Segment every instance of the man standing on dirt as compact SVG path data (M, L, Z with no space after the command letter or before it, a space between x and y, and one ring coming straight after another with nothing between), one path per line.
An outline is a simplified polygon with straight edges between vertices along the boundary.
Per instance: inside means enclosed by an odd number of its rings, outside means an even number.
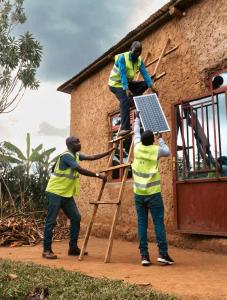
M120 103L121 130L117 135L127 135L130 131L130 106L133 102L132 97L142 95L149 87L151 90L151 92L156 92L153 86L153 81L148 73L146 69L143 61L141 57L142 48L142 44L138 41L134 41L131 46L131 50L127 52L119 54L115 56L115 62L110 75L108 83L111 92L115 94ZM140 72L144 80L145 81L134 81L137 72Z
M138 221L138 230L139 246L141 257L141 264L148 267L151 263L149 255L147 235L148 225L148 214L150 210L152 216L159 252L158 262L170 265L174 263L173 259L168 254L168 248L166 236L166 232L164 222L164 207L161 194L160 175L158 167L160 157L167 157L170 153L169 148L161 137L161 134L156 134L159 141L159 145L154 145L154 135L152 131L148 130L144 131L140 136L140 125L139 112L136 112L136 118L134 128L134 160L132 164L133 177L134 181L134 197Z
M80 153L81 147L79 138L72 136L66 139L66 145L68 150L60 155L57 161L46 189L46 193L48 202L48 208L44 232L44 248L42 256L48 259L56 259L57 257L52 250L52 243L53 231L58 213L61 207L65 214L70 220L71 225L70 228L70 237L68 255L73 255L77 256L81 253L77 243L79 235L81 217L73 196L78 196L80 188L79 174L92 177L96 177L104 181L108 178L104 175L90 171L80 167L79 162L81 160L96 160L104 157L111 153L113 149L105 152L93 155L87 155Z

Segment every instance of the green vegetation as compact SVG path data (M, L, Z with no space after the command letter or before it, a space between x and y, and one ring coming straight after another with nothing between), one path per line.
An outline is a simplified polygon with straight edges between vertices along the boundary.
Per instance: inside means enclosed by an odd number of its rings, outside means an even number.
M83 275L76 272L68 272L61 269L52 269L45 267L32 264L19 263L6 260L0 260L0 299L50 299L56 300L60 299L73 300L117 300L122 299L127 300L141 299L152 300L174 300L179 299L173 296L164 295L147 289L145 290L134 285L126 284L121 281L117 280L99 279ZM36 294L43 293L42 298L32 298L32 294L34 295L36 290ZM9 274L14 274L18 277L10 279ZM45 298L44 294L50 294Z
M51 164L56 160L56 158L52 159L50 157L56 149L54 147L47 150L43 150L43 145L41 144L31 150L30 134L27 134L26 141L26 149L25 154L15 145L9 142L4 142L0 144L0 181L2 188L2 198L3 198L1 210L1 215L12 213L16 211L33 211L42 210L45 206L45 190L49 177Z
M39 85L39 83L36 78L36 73L41 61L42 51L42 47L38 41L34 39L31 33L27 32L17 38L13 33L16 26L22 24L26 21L26 16L24 12L23 4L24 0L2 0L0 3L0 113L13 111L21 99L26 88L37 89Z

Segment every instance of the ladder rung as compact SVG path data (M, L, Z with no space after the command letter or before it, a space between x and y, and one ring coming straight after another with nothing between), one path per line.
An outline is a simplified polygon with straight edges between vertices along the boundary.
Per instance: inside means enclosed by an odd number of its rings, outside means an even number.
M119 202L115 202L117 201L113 202L108 201L110 202L104 201L90 201L89 204L119 204Z
M106 169L99 171L100 173L109 171L121 168L127 167L131 165L131 162L127 162L129 163L121 164L116 166L110 167Z
M110 143L116 143L123 139L125 139L125 138L130 136L134 134L134 133L132 130L131 132L127 134L116 138L110 141L107 142Z
M163 72L158 75L156 76L155 77L154 79L155 81L161 78L166 75L166 72Z

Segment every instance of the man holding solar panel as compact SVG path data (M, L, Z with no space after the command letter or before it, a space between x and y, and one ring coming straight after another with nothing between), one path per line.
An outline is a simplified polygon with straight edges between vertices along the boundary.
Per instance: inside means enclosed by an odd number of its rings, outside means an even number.
M141 57L142 47L141 43L137 41L134 41L131 46L131 50L127 52L119 54L115 56L115 62L110 75L108 83L111 92L115 94L120 103L121 129L118 135L122 136L127 134L131 131L130 126L130 105L132 101L132 97L135 96L142 95L149 87L151 90L151 92L156 92L153 87L153 81L150 76L146 69L143 61ZM134 81L135 76L138 71L140 72L144 80L145 81Z
M160 157L166 157L170 155L170 150L161 137L161 133L157 133L158 145L154 145L154 134L152 130L146 130L140 135L140 122L139 113L137 110L134 128L134 160L132 164L132 168L134 183L134 197L138 221L138 230L139 246L141 257L141 263L143 266L147 266L151 265L149 254L147 234L148 226L148 213L150 212L153 220L156 237L159 250L159 256L157 260L159 263L170 265L174 263L173 259L169 256L164 221L164 207L161 192L160 175L158 166ZM135 104L138 108L138 103ZM142 120L144 116L141 116Z

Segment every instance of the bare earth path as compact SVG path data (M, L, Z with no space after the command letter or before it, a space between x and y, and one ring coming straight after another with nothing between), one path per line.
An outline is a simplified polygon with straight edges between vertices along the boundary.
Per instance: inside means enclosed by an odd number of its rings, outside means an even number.
M114 244L111 263L107 264L103 263L105 252L107 245L107 240L90 237L88 247L89 255L81 262L74 257L67 256L67 241L54 243L53 249L59 257L59 259L52 261L41 258L42 245L31 247L6 248L0 247L0 258L10 259L22 261L27 261L52 267L62 267L67 270L78 271L96 277L107 277L113 279L121 279L127 282L139 284L148 283L155 290L177 295L189 300L201 299L205 300L227 300L227 256L190 250L186 250L170 247L170 253L177 263L173 266L161 266L156 262L157 254L157 250L155 244L150 244L150 251L153 264L151 267L144 267L140 266L137 243L128 242L117 240Z

